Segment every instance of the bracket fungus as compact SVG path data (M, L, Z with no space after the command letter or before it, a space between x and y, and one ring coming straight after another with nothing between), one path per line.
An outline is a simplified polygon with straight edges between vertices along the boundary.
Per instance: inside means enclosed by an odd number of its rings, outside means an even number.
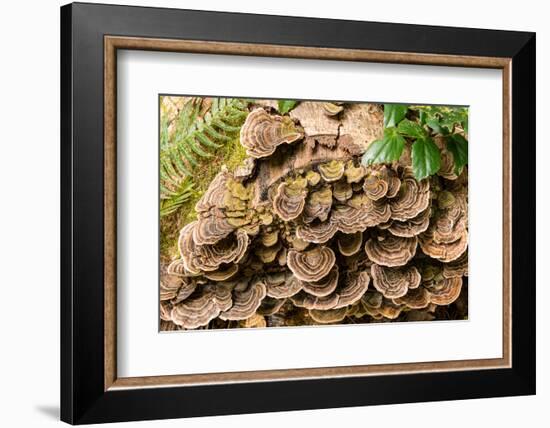
M361 250L363 238L363 231L359 231L351 234L346 234L342 233L338 235L337 240L337 245L340 253L345 256L351 256L355 254Z
M287 256L287 264L289 268L298 279L302 281L310 281L308 282L318 281L328 275L334 265L336 260L334 252L330 247L317 246L312 249L301 252L290 250Z
M258 108L250 113L242 127L240 133L240 142L246 148L249 155L255 158L261 158L269 156L273 154L278 146L282 144L289 144L302 139L304 135L301 129L295 125L291 118L284 116L277 116L268 114L263 108Z
M383 111L381 105L367 104L301 102L283 115L276 102L257 101L249 105L240 133L240 144L244 147L240 165L232 168L222 167L195 204L192 219L179 230L176 259L171 255L163 259L160 282L161 326L162 330L212 328L259 327L440 319L467 305L468 245L468 184L467 167L457 176L451 166L452 156L442 147L442 167L438 173L421 180L415 178L412 170L410 148L406 148L397 162L365 166L360 159L371 143L383 137Z
M188 298L173 307L170 317L173 323L187 329L192 329L206 325L223 311L227 310L232 306L231 291L227 288L217 286L213 284L208 284L199 288Z
M232 299L233 303L230 308L222 312L219 316L221 320L244 320L254 315L261 304L266 295L266 289L265 284L261 281L250 281L246 289L242 290L238 287L233 288Z
M376 236L369 239L365 245L365 250L369 258L376 264L389 267L402 266L406 265L415 256L418 241L416 237L408 238L404 238L381 232Z
M273 210L282 220L289 221L298 217L303 211L307 194L307 181L305 180L296 180L289 182L282 182L278 187L273 200Z
M390 268L373 264L371 267L371 273L374 287L386 298L397 298L402 297L407 294L408 290L417 288L420 284L421 280L421 276L416 267L412 266L401 268Z

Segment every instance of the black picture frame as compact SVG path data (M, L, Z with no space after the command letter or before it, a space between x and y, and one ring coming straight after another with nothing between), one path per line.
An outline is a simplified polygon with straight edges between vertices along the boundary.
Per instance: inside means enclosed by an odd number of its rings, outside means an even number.
M73 424L78 424L339 407L535 394L535 93L535 33L259 15L75 3L61 7L61 420ZM354 377L133 389L104 390L104 149L104 35L301 46L428 54L503 57L512 59L511 109L512 195L512 368L476 370Z

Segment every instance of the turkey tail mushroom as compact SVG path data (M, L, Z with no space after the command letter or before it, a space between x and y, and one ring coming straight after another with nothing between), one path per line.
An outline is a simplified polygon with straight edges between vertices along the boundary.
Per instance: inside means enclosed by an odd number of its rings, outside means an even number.
M415 256L418 241L416 237L406 238L397 237L387 233L381 233L377 236L369 239L365 245L365 250L369 258L375 263L382 266L393 267L406 265Z
M255 158L263 158L272 155L280 144L290 144L303 138L305 133L287 116L276 116L268 114L264 109L259 108L249 113L242 127L240 133L240 142L247 150L247 154Z
M335 255L332 249L328 247L316 246L315 248L303 252L299 252L294 250L289 250L287 257L287 263L289 268L299 280L311 282L318 281L328 275L334 265L336 260Z

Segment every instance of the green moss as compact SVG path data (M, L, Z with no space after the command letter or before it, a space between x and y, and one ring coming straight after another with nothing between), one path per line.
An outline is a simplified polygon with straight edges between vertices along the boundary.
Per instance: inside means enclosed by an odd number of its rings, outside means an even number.
M160 246L161 260L169 261L177 257L178 253L177 243L179 232L185 225L197 218L197 214L195 210L195 205L208 188L211 182L221 169L222 165L226 165L229 171L233 171L242 164L243 160L247 157L246 150L240 143L239 137L228 142L221 148L212 154L215 154L209 161L196 168L193 172L194 192L191 198L186 201L178 210L176 213L162 217L160 221Z

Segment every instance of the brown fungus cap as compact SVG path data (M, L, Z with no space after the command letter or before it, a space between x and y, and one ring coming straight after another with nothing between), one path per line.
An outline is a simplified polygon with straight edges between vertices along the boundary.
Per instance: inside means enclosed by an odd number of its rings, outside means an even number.
M338 284L339 272L338 265L334 265L328 275L321 279L317 281L307 282L309 281L302 281L302 289L306 292L314 296L320 297L324 297L334 292Z
M363 185L363 189L368 198L372 200L378 200L384 197L387 193L389 189L390 182L390 178L387 166L380 166L372 167L372 166L367 169L367 175L364 180Z
M459 297L461 290L463 281L461 277L455 277L451 278L447 278L438 281L434 281L427 289L430 294L430 302L439 305L448 305L452 303Z
M339 322L345 319L347 315L347 308L342 308L338 309L322 310L310 309L309 314L312 319L316 322L322 324L330 324Z
M233 304L230 309L220 313L219 318L223 320L243 320L252 316L260 306L262 301L266 295L266 289L265 284L261 281L256 280L250 282L245 290L241 290L236 287L233 290L232 296Z
M382 266L393 267L406 265L414 256L416 252L417 242L417 237L407 238L397 237L387 233L381 233L381 234L368 240L365 245L365 250L369 258L375 263Z
M228 310L232 304L231 293L228 288L210 284L200 287L187 299L173 307L170 315L173 323L187 329L194 329L206 325L223 311Z
M419 235L419 244L422 250L426 255L444 262L450 262L456 260L467 250L468 244L468 233L466 229L457 241L450 243L438 243L434 240L434 236L430 227L427 231Z
M460 257L453 261L443 265L443 269L442 273L445 278L451 278L455 277L468 276L468 253L466 250Z
M326 221L320 222L315 222L308 224L299 225L296 230L296 236L300 239L306 242L316 243L319 244L328 242L335 234L338 228L336 223L330 220Z
M406 295L409 289L413 289L418 287L421 281L421 276L416 267L410 266L399 268L390 268L373 264L371 267L371 273L373 280L374 287L387 298L398 298Z
M283 272L275 274L267 274L264 281L267 289L267 296L278 299L283 299L297 294L302 288L302 282L295 277L291 272Z
M326 221L330 213L332 205L332 199L333 193L330 186L325 186L319 190L309 193L303 212L303 222L309 223L316 219L322 221Z
M345 256L351 256L357 253L361 250L363 235L363 231L359 231L352 234L348 234L340 233L337 237L337 245L340 253Z
M334 160L320 165L319 165L318 169L321 176L325 181L330 183L338 180L343 177L345 168L344 165L344 161Z
M227 191L226 184L231 175L225 168L222 171L218 173L208 186L208 188L199 200L195 206L196 213L205 213L209 211L213 208L220 208L225 200L225 195Z
M368 289L370 282L370 277L366 271L359 272L347 273L344 279L344 284L335 291L338 296L338 301L334 308L346 307L359 301Z
M169 264L166 270L167 274L180 276L184 276L188 275L188 271L186 273L185 266L182 259L176 259Z
M427 307L430 303L430 293L423 287L418 287L413 289L409 289L406 295L394 299L394 303L398 305L404 305L411 309L422 309Z
M312 282L313 281L318 281L327 276L334 265L336 260L334 252L329 247L317 246L312 249L301 252L293 250L288 251L287 262L289 268L299 280Z
M273 154L279 145L292 143L303 138L304 134L302 129L295 125L291 118L287 116L276 116L268 114L264 109L258 108L250 113L247 117L240 131L240 142L247 150L247 154L255 158L261 158L269 156Z
M184 283L184 279L175 275L165 274L160 276L160 301L166 301L171 300L176 297L180 288Z
M282 244L280 241L276 244L268 247L260 245L254 249L254 254L260 259L262 263L272 263L276 259L279 252L282 248Z
M335 116L337 115L344 110L344 105L343 107L342 103L338 103L324 102L323 105L323 109L325 113L329 116Z
M333 195L336 200L340 202L344 202L351 198L353 194L353 190L351 184L346 181L341 180L335 183L333 187Z
M206 217L199 217L193 230L193 240L196 245L201 245L214 244L226 237L237 228L231 224L226 216L220 212Z
M351 184L352 183L357 183L361 181L364 177L366 173L365 167L361 165L357 166L353 165L355 164L351 160L346 163L345 168L345 173L346 181Z
M405 221L393 220L387 228L388 231L392 234L399 237L411 237L416 236L425 231L426 231L429 226L430 222L430 208L428 208L413 218Z
M286 301L286 299L277 299L267 296L266 296L257 310L257 313L263 316L270 316L278 312L283 305Z
M289 182L284 182L280 183L273 199L273 210L283 221L288 221L296 219L303 211L307 194L307 181L304 179L299 179Z
M245 231L239 230L234 234L212 245L201 245L194 246L193 251L187 254L182 253L184 260L188 260L188 263L202 271L216 271L222 264L237 263L244 257L249 244L249 238Z
M426 179L419 181L415 179L411 169L405 168L398 194L393 198L389 200L392 213L391 218L395 220L403 221L414 218L428 207L430 202L429 181Z
M230 264L225 266L224 266L215 271L209 271L211 272L206 271L203 275L208 279L215 281L225 281L230 279L236 275L239 269L238 265L234 264Z

